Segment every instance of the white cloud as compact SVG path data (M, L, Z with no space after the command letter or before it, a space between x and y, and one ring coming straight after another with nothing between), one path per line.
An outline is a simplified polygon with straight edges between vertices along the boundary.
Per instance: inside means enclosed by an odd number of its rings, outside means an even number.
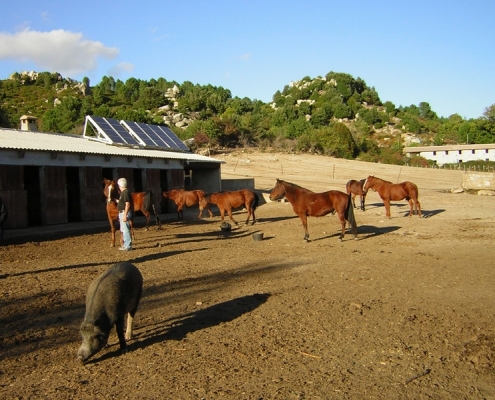
M124 72L132 72L134 69L134 64L133 64L126 62L122 62L112 67L109 72L109 75L113 77L117 77L121 75Z
M0 33L0 60L13 60L19 62L31 62L41 69L53 72L58 72L66 76L76 75L96 69L98 56L113 60L119 53L119 49L105 46L101 42L86 40L81 33L75 33L63 30L53 30L49 32L42 32L32 31L28 28L14 34Z
M251 53L248 53L238 56L238 59L245 61L249 61L251 59L252 55Z

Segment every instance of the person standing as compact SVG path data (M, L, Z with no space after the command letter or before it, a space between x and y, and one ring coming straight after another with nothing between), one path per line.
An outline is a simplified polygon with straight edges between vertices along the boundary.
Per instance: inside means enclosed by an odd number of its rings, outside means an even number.
M6 206L2 198L0 196L0 243L1 243L3 235L3 223L6 221L8 214Z
M132 196L127 187L127 180L124 178L119 178L117 183L121 192L118 203L120 230L122 234L123 238L123 244L118 250L128 251L132 250L132 240L130 223L133 217L134 208Z

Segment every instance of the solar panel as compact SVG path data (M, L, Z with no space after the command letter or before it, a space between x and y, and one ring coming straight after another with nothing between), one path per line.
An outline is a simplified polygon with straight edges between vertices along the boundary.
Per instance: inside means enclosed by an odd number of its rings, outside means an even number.
M115 143L129 145L144 145L144 143L129 132L115 119L95 116L86 116L86 120L83 137L89 137L91 136L86 134L88 121L96 132L96 137L93 139L111 144Z
M176 150L186 151L189 152L190 150L175 134L171 129L165 126L154 125L142 123L121 120L120 123L128 129L132 133L139 138L142 143L147 146L152 146Z

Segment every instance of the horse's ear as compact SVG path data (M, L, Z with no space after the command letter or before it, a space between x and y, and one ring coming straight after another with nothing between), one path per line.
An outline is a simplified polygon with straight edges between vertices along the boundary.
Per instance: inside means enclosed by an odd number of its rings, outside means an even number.
M276 181L279 182L279 180L280 179L276 178Z

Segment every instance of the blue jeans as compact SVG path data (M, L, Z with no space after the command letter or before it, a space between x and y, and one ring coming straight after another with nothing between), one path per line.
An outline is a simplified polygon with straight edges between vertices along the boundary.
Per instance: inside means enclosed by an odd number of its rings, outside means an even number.
M132 240L130 228L130 220L129 215L126 222L123 221L124 213L125 212L119 212L119 216L120 230L122 232L123 238L123 245L122 247L126 249L131 249L132 247Z

